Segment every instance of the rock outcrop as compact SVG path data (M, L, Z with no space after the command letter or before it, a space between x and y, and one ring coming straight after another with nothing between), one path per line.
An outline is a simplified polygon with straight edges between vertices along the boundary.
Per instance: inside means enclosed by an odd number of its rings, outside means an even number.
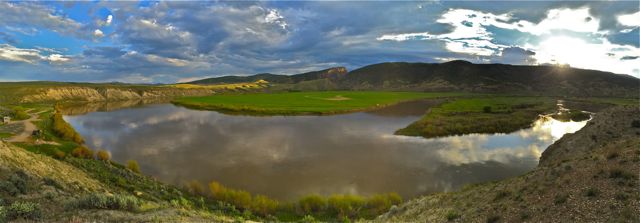
M169 98L183 96L199 96L212 94L214 91L210 89L186 89L166 87L146 87L142 88L112 87L87 87L64 86L60 87L38 88L35 93L29 94L23 97L18 101L21 103L47 102L60 101L74 101L93 102L112 101L135 100L161 98Z

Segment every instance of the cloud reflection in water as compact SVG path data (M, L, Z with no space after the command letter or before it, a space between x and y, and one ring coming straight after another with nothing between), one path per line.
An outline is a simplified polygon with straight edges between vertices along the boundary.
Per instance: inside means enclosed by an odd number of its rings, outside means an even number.
M564 134L577 131L587 122L562 123L552 119L540 119L533 127L508 134L477 134L429 139L391 135L395 131L420 118L414 115L402 116L384 116L373 113L359 113L330 116L287 116L265 117L233 116L207 111L196 111L165 104L65 117L86 139L90 147L110 150L115 161L122 162L131 159L138 160L143 172L170 183L179 183L194 179L204 182L215 180L229 186L282 199L294 199L300 196L313 193L325 194L346 193L368 194L395 191L405 196L455 189L465 184L500 179L521 174L536 166L539 156L545 148Z

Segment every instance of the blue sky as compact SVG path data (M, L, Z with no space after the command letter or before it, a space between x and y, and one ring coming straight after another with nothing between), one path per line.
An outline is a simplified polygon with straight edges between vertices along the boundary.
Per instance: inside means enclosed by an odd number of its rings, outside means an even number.
M396 61L419 62L439 62L462 59L477 63L538 64L567 64L573 67L602 70L640 77L640 6L638 1L576 2L544 1L523 2L449 1L394 1L388 2L366 1L222 1L215 2L189 1L174 2L93 1L89 2L0 2L0 81L41 80L95 82L170 83L223 75L247 75L266 72L282 74L292 74L343 65L351 70L373 63Z

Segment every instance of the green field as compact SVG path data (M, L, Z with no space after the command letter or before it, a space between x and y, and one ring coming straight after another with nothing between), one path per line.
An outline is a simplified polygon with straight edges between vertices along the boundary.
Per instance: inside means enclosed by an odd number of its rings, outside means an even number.
M458 93L432 93L410 92L380 92L358 91L326 91L322 92L297 92L287 93L255 94L217 95L198 97L187 97L178 99L173 101L174 104L196 109L213 110L228 113L263 115L291 115L314 114L332 114L366 110L390 105L405 101L427 98L437 98L446 97L461 96L464 94Z
M556 110L556 100L552 98L542 97L503 97L484 97L468 98L456 100L431 109L424 117L405 128L398 130L395 134L412 136L435 137L465 134L472 133L507 133L524 128L529 127L540 114L550 113Z

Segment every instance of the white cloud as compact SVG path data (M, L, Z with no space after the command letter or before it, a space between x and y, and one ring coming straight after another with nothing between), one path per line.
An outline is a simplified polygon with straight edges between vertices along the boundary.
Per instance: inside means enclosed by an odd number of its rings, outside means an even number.
M533 49L536 53L533 57L540 63L563 64L568 64L573 67L589 69L606 70L616 73L631 74L636 76L640 75L638 68L638 60L623 60L623 57L636 57L640 56L640 49L629 45L624 45L614 44L605 39L601 39L598 43L587 42L578 38L562 36L551 37L534 46L533 45L527 46Z
M41 59L40 51L36 49L25 49L17 48L13 46L6 44L0 44L0 60L5 60L17 62L35 63Z
M288 25L284 18L279 12L279 11L275 9L271 9L267 15L265 17L265 22L275 24L279 26L283 29L286 30L286 29Z
M53 62L66 62L70 60L69 58L62 56L64 55L58 54L52 54L46 57L48 61Z
M104 37L104 33L99 29L95 29L97 30L94 30L93 34L94 36L99 38Z
M518 47L536 52L533 56L538 63L567 64L573 67L602 70L639 76L640 72L635 59L621 59L625 58L632 58L640 56L640 49L634 46L613 44L603 37L588 36L592 34L604 34L599 29L600 20L591 15L588 8L570 9L563 8L549 10L546 17L538 23L522 20L515 21L511 14L495 14L465 9L452 9L444 13L437 21L438 23L447 24L453 27L452 32L436 35L425 32L380 35L377 40L401 41L416 40L438 40L443 41L448 51L479 56L499 56L506 47ZM493 34L486 29L490 26L510 30L515 30L532 35L533 39L544 38L540 43L529 43L522 46L507 46L493 42ZM617 18L622 23L632 27L640 22L639 13L622 15ZM565 30L585 34L583 39L572 37L560 37L552 35L559 30ZM589 38L591 42L584 41Z
M71 60L63 55L59 54L54 54L46 55L42 54L47 50L34 49L30 49L18 48L8 44L0 44L0 60L3 60L17 62L22 62L34 64L41 61L46 61L54 63L66 62Z
M112 22L113 18L113 17L112 15L108 15L105 21L105 25L109 26Z
M537 35L548 34L555 30L565 30L588 33L598 33L600 20L592 16L589 12L589 8L571 9L565 8L563 9L552 9L547 12L547 17L538 24L534 24L528 21L522 20L516 23L515 29Z
M626 26L640 26L640 11L637 12L632 14L628 14L620 15L617 17L618 22L623 25Z

